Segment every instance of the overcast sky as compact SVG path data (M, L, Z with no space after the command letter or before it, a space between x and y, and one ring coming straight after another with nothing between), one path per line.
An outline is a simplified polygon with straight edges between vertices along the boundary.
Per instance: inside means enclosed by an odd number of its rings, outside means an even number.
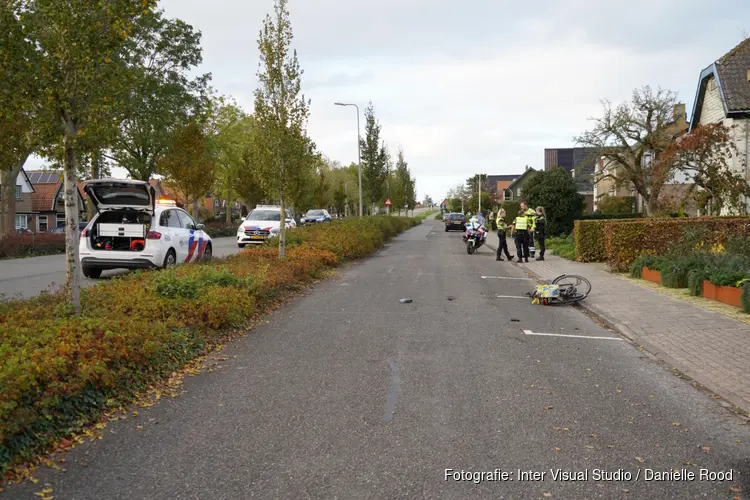
M599 113L601 97L617 102L628 99L633 88L648 84L676 90L691 113L699 72L741 41L745 30L750 31L750 2L743 0L540 0L523 2L504 0L379 0L289 0L298 58L304 70L303 90L312 101L309 134L324 154L345 164L357 160L356 110L332 105L336 100L357 103L362 111L372 99L386 143L393 152L401 145L416 181L419 198L427 194L437 201L448 189L476 173L509 174L523 171L525 165L542 169L544 148L574 146L572 138L589 128L588 118ZM274 0L163 0L161 4L168 16L181 18L203 32L204 62L201 71L213 73L213 83L219 92L232 95L251 112L258 60L257 35L265 15L272 10Z

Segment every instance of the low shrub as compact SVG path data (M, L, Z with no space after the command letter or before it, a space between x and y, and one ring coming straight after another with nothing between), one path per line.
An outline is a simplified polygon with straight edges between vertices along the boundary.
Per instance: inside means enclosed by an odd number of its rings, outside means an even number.
M669 288L689 288L689 273L694 270L700 270L705 269L708 257L704 254L693 254L685 257L673 260L665 258L665 262L661 266L660 272L662 285Z
M741 299L742 308L745 313L750 313L750 280L743 282L742 290Z
M0 239L0 259L18 258L58 254L65 252L65 234L53 234L41 233L33 235L13 235L4 237Z
M434 216L434 220L443 220L444 214L442 213L438 213Z
M707 267L708 272L708 276L707 280L716 286L737 286L738 283L750 277L750 267L746 258L742 256L729 254L722 254L714 257Z
M688 287L690 295L695 296L703 296L703 282L707 280L709 276L709 274L706 268L698 268L688 271Z
M602 262L606 260L606 253L604 245L604 225L603 221L597 220L589 220L585 221L579 220L574 223L575 252L578 260L582 262Z
M208 263L180 266L167 270L130 273L81 292L83 312L80 316L71 316L66 297L60 294L47 294L27 300L10 299L0 302L0 400L0 473L54 444L59 439L95 420L102 412L131 402L135 394L210 350L225 338L229 331L246 326L254 315L303 285L320 276L324 269L343 261L365 256L395 234L418 224L419 220L400 217L374 217L333 223L289 232L300 237L280 261L276 249L263 246Z

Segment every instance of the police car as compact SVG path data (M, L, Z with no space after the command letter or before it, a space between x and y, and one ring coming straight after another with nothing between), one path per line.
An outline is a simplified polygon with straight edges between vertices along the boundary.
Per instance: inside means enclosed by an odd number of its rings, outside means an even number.
M82 232L79 247L80 261L83 274L88 278L98 278L104 270L119 269L134 269L165 268L176 264L210 260L212 255L212 240L204 231L204 226L198 223L172 200L156 198L154 189L147 181L103 179L87 181L84 185L84 192L97 209L97 213Z
M248 244L262 244L269 238L273 237L279 234L280 230L280 219L281 207L274 205L257 205L255 209L250 212L237 231L237 243L239 248L243 248ZM296 228L296 223L290 211L285 209L286 215L286 229Z

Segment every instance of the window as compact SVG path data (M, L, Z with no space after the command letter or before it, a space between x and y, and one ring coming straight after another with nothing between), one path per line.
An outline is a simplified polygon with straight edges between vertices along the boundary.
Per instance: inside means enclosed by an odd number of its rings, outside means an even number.
M38 216L37 224L37 228L38 232L42 233L46 233L48 230L48 219L47 215L42 215Z
M63 226L65 225L65 214L63 213L57 213L56 216L56 227Z
M196 227L195 221L184 211L178 210L177 213L179 217L181 223L181 227L189 229L195 229Z
M18 229L27 229L28 227L28 216L25 214L16 214L15 217L15 228Z
M22 200L22 186L18 185L16 185L15 198L17 200Z
M519 187L516 191L517 196L519 196L520 197L522 193L522 189L520 188Z
M166 210L161 214L160 221L160 226L164 227L175 228L181 228L182 226L177 214L177 210Z

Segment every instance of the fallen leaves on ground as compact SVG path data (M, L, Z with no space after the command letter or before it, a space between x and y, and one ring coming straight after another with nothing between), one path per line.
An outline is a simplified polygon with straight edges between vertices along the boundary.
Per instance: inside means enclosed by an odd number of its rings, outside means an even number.
M673 422L672 425L676 427L680 427L681 424L678 422Z
M701 449L706 452L710 452L712 448L711 446L703 446Z
M641 463L643 463L646 461L641 457L637 457L639 456L635 457L636 460Z
M548 406L543 409L545 410L550 410L554 408L553 406Z
M561 452L561 448L557 447L554 448L556 452Z

